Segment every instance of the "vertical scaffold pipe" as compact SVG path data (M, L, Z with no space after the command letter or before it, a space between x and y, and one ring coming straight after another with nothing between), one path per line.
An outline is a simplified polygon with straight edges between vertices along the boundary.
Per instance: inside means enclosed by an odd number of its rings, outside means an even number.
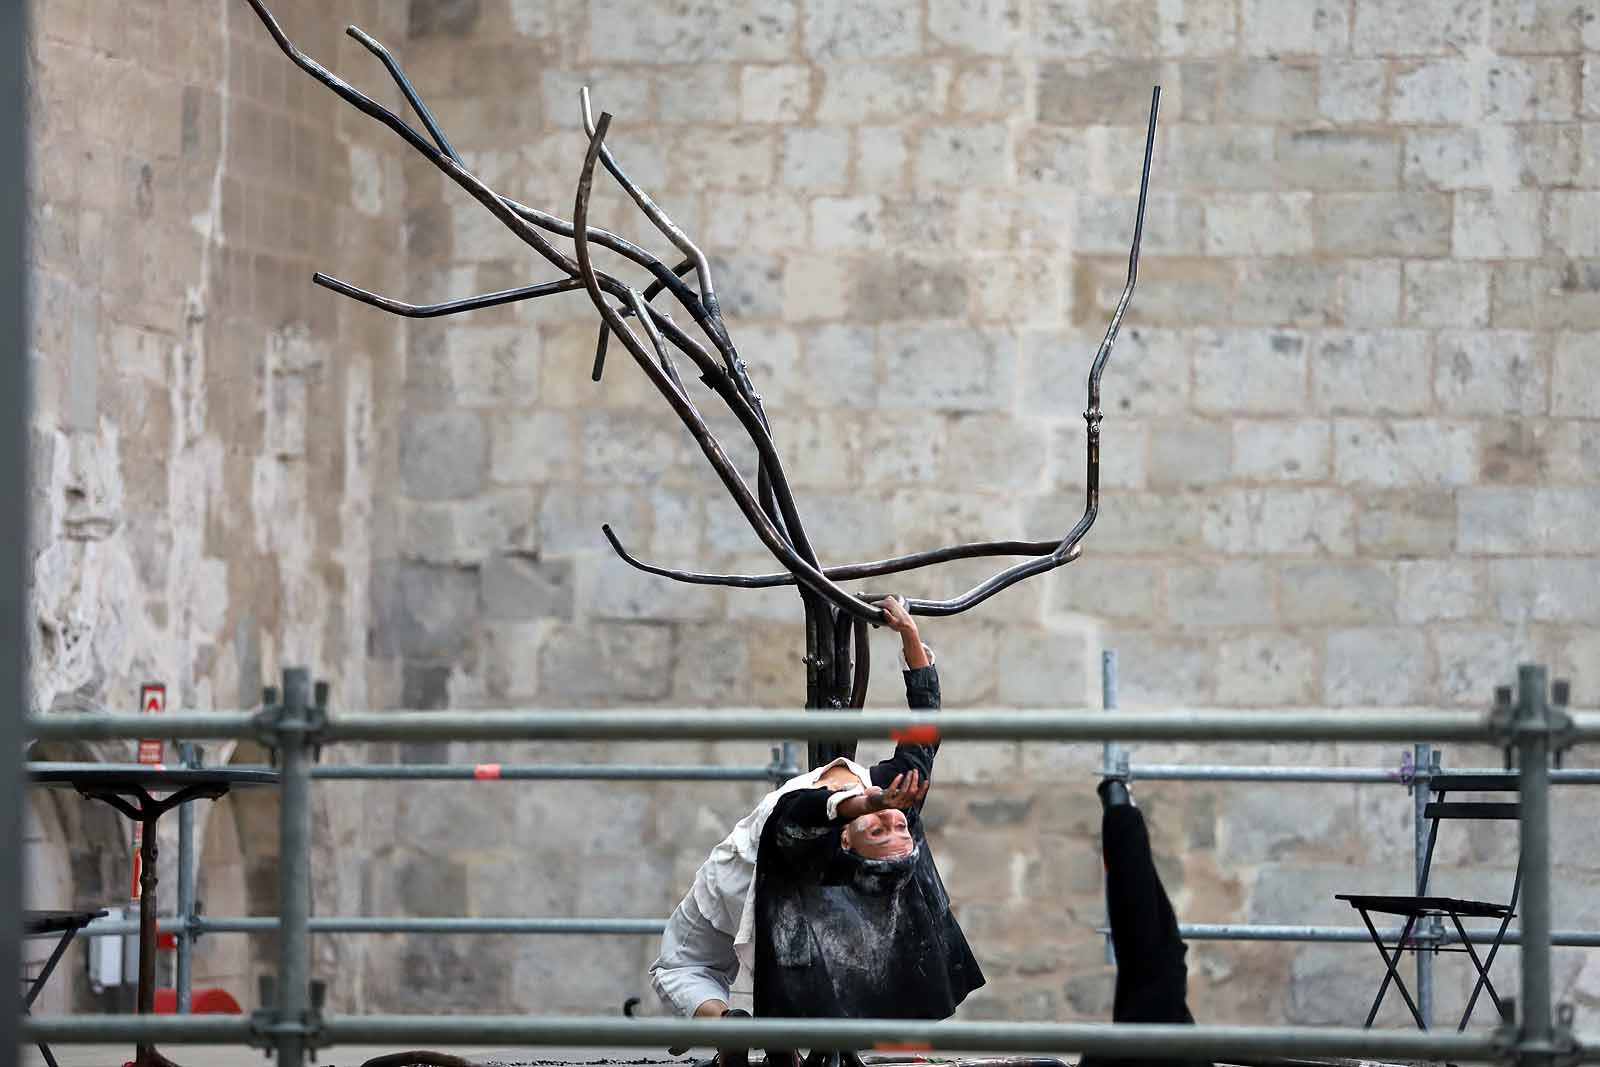
M303 1026L309 1019L309 943L310 763L308 731L311 717L311 688L309 672L302 667L283 671L282 703L278 712L277 737L280 759L280 904L278 998L279 1022L293 1024L280 1030L277 1040L278 1067L303 1067L307 1049Z
M1518 753L1520 804L1520 864L1524 881L1521 900L1521 996L1518 1008L1519 1040L1525 1050L1517 1062L1526 1065L1550 1064L1554 1059L1549 1053L1553 1037L1551 990L1551 892L1549 778L1552 721L1549 712L1547 671L1542 665L1519 665L1514 737Z

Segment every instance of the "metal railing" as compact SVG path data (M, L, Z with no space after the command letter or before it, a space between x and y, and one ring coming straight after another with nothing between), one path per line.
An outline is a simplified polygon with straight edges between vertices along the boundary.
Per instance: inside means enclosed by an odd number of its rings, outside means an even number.
M501 1042L613 1046L723 1045L1069 1051L1115 1055L1301 1055L1443 1059L1473 1063L1512 1058L1531 1063L1597 1059L1552 1012L1550 980L1550 758L1553 748L1600 737L1600 717L1550 706L1544 668L1523 666L1516 701L1500 701L1493 712L1357 711L1272 712L1196 711L1130 713L979 711L937 713L584 711L327 715L325 687L313 699L307 671L286 670L282 698L257 715L190 713L148 717L65 714L30 720L27 731L37 738L255 737L277 750L281 772L279 966L276 1006L247 1018L69 1016L23 1020L28 1039L68 1042L131 1038L172 1042L246 1040L276 1050L280 1066L303 1063L308 1049L338 1042ZM1474 741L1501 744L1516 754L1521 798L1519 846L1524 876L1519 1022L1490 1034L1410 1033L1331 1028L988 1023L912 1020L631 1020L573 1017L321 1016L310 1003L308 936L323 922L309 917L310 795L314 750L323 744L357 740L818 739L835 737L1057 740L1383 740ZM388 923L396 920L354 919L330 922Z

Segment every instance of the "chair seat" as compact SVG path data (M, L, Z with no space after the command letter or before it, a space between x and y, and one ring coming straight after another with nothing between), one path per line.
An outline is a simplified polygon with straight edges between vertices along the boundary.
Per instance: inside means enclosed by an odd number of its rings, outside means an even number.
M23 932L28 935L63 932L81 929L94 920L107 914L104 910L28 910L23 913Z
M1336 894L1336 899L1347 900L1354 907L1365 911L1416 918L1427 916L1454 916L1502 919L1513 914L1511 906L1483 901L1446 897L1426 896Z

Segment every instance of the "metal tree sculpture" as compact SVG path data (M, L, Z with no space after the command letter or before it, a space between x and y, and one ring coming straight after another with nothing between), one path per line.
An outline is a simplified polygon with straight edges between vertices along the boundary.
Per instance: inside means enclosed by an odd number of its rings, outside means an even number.
M610 337L617 337L689 432L759 538L785 569L775 574L737 575L698 573L653 566L630 555L608 524L601 530L621 560L643 571L684 583L752 588L796 585L805 610L807 708L860 708L865 699L869 670L867 627L884 619L869 596L844 590L837 582L896 574L959 559L1026 556L964 593L945 600L906 598L906 608L914 615L945 616L964 612L1013 584L1073 561L1097 515L1099 503L1100 381L1135 285L1160 93L1159 85L1153 91L1126 283L1089 370L1087 386L1087 497L1084 513L1064 537L1050 541L977 541L870 562L823 567L808 538L761 402L725 326L706 257L655 201L629 178L604 142L612 116L592 117L587 88L580 99L589 143L579 175L571 223L497 193L467 168L388 49L356 26L346 32L381 60L427 131L428 136L294 47L261 0L247 0L283 52L299 67L351 105L393 130L564 276L558 280L431 305L408 305L318 273L314 283L400 316L424 318L458 313L580 289L586 290L601 320L592 378L601 381ZM632 242L589 224L590 198L597 161L685 258L674 267ZM750 438L758 457L756 490L751 488L707 426L673 360L672 349L689 359L701 382L728 407ZM654 277L642 290L594 267L590 252L594 244L617 254ZM715 354L652 302L665 292L692 318ZM812 744L811 764L855 751L852 741ZM547 235L572 241L570 256Z

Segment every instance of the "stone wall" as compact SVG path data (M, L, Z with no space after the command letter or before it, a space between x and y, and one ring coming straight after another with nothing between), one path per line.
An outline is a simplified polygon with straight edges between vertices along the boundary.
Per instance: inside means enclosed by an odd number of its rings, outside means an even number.
M394 454L392 421L402 333L393 321L362 315L309 287L313 259L378 285L403 278L400 170L373 128L323 104L290 70L245 5L142 3L36 3L29 50L33 143L30 268L33 300L33 442L32 696L39 710L133 709L142 682L165 682L171 708L249 708L281 666L300 663L337 678L345 700L366 703L368 588L374 531L386 528ZM103 905L125 900L131 864L126 821L71 794L31 791L32 899L38 906ZM278 4L305 44L343 65L366 54L339 35L345 20L359 17L391 36L405 28L388 4L370 3L334 14L313 3ZM56 1008L82 980L76 950L44 1001ZM131 745L97 745L87 752L60 748L40 754L131 760ZM173 869L163 863L163 900L173 889Z
M332 31L355 21L391 42L469 166L503 192L568 217L583 150L577 86L615 115L609 145L712 258L733 334L764 397L814 541L829 564L979 537L1048 537L1068 528L1082 507L1082 378L1123 283L1150 84L1165 86L1139 290L1105 379L1104 511L1080 562L928 629L952 704L1092 706L1100 648L1120 651L1123 706L1478 706L1521 658L1546 661L1592 704L1600 642L1600 433L1594 141L1600 110L1591 15L1577 2L1357 0L797 0L721 5L578 0L416 0L400 5L279 6L288 32L347 79L392 102L382 68ZM300 133L200 141L204 180L245 192L207 260L218 279L236 239L268 263L294 263L293 283L229 282L241 327L163 318L149 387L195 408L186 330L202 329L212 430L139 450L158 486L122 491L123 508L210 486L216 507L163 502L154 520L108 524L131 562L116 571L54 524L40 570L97 590L83 633L118 651L98 687L40 686L97 705L138 681L137 641L194 666L185 702L245 701L278 663L308 662L332 678L342 707L798 704L804 690L799 606L793 593L674 587L621 566L598 534L602 521L646 559L711 571L773 568L679 425L615 343L603 384L589 381L596 315L581 293L407 326L302 284L311 266L419 303L551 279L554 273L434 170L290 69L239 5L225 5L231 96L272 95ZM322 786L316 905L321 914L664 915L707 850L759 786L345 785ZM973 1016L1105 1018L1111 975L1092 930L1101 915L1091 746L951 746L930 812L940 861L992 984L965 1009ZM1150 785L1140 790L1180 912L1191 921L1349 922L1331 893L1402 888L1410 865L1410 798L1387 788ZM644 987L647 939L322 938L318 961L339 1010L609 1011ZM1220 1021L1351 1022L1374 983L1370 948L1203 943L1191 950L1196 1015ZM62 4L58 36L96 61L50 67L51 18L40 30L41 93L99 136L40 127L64 167L82 141L134 152L127 120L165 113L74 80L115 66L84 11ZM370 416L359 491L324 463L361 423L348 396L300 424L327 437L301 507L282 498L273 404L334 394L302 386L311 365L364 382ZM385 746L332 759L767 761L761 746ZM1596 861L1586 792L1563 790L1557 925L1590 925ZM47 191L40 234L63 289L91 288L89 265L141 254L146 284L195 259L106 228L100 256L51 250ZM1511 877L1508 837L1473 828L1441 854L1441 887L1500 896ZM1330 746L1141 749L1139 759L1395 764L1398 751ZM314 169L331 217L265 215L283 159ZM602 175L592 220L666 253L669 247ZM988 573L965 564L876 585L915 595L950 596ZM1596 1004L1600 963L1575 950L1557 957L1562 996ZM120 581L164 529L183 550L169 578ZM873 705L899 702L891 645L878 635ZM42 372L40 415L66 425L72 392ZM79 350L60 335L37 348L65 384ZM218 84L217 49L196 48L184 65ZM1445 967L1440 1012L1464 998L1463 975ZM338 630L307 648L305 621L336 618ZM184 177L148 182L157 211ZM1495 753L1449 752L1454 765L1495 764ZM186 32L221 41L210 11ZM736 427L717 429L746 467ZM78 553L49 571L50 544Z

